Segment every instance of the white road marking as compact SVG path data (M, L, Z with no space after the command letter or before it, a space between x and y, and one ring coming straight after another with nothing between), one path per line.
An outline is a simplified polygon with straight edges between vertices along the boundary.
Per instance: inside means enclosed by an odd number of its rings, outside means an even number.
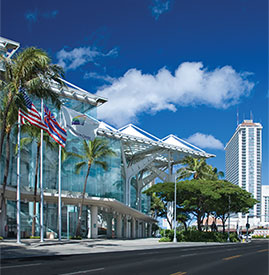
M2 265L0 268L2 269L13 268L17 268L31 266L41 265L41 263L36 263L34 264L27 264L21 265L7 266L2 267Z
M197 255L197 253L191 253L193 254L188 254L182 255L179 257L185 257L190 256Z
M104 268L96 268L98 269L94 269L88 270L80 271L69 273L59 274L62 275L71 275L80 274L92 272L104 270Z

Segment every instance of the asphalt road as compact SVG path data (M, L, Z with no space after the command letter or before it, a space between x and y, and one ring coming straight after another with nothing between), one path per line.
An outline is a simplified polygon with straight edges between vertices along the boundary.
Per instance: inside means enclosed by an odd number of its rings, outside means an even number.
M177 248L165 248L161 249L106 253L86 254L63 256L52 256L2 260L1 265L1 275L10 274L8 275L17 274L21 275L26 274L35 274L39 275L46 274L74 275L87 274L111 274L119 275L140 274L155 274L170 275L197 274L201 275L206 274L214 274L221 275L225 274L234 275L249 275L269 275L268 265L269 257L269 241L252 241L251 243L243 244L235 244L219 246L208 246Z

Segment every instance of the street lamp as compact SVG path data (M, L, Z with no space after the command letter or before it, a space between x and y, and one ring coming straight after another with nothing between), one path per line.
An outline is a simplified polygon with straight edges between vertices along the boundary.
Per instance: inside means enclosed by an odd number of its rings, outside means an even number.
M229 210L228 215L228 235L227 242L230 242L230 194L229 197L228 204L229 202L228 209L229 209L228 212Z
M174 237L173 242L175 243L177 242L176 233L176 174L174 174Z

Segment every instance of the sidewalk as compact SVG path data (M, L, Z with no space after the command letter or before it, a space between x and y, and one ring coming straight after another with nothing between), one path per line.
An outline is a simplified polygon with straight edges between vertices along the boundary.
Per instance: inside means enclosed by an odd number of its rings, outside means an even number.
M1 259L23 258L28 257L52 256L61 255L73 255L78 254L99 253L106 252L129 251L136 250L155 249L179 247L193 247L197 246L220 245L226 245L232 243L197 243L191 242L167 243L159 242L159 238L146 238L144 239L125 240L111 239L94 239L72 240L61 240L63 241L45 239L43 243L35 239L22 239L21 244L17 244L15 240L8 240L0 241Z

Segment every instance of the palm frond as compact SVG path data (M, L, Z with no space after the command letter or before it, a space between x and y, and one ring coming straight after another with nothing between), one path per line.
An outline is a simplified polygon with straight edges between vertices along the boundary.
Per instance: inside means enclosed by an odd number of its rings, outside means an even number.
M20 143L21 148L25 148L25 147L33 142L33 138L29 137L23 137L25 138L21 138ZM18 152L18 144L16 144L15 149L15 154L19 153Z
M76 163L75 166L75 173L78 174L79 174L80 171L83 166L87 164L86 161L81 161L83 162Z
M108 165L106 161L95 160L97 161L93 162L97 165L101 166L104 170L107 170L108 169Z

